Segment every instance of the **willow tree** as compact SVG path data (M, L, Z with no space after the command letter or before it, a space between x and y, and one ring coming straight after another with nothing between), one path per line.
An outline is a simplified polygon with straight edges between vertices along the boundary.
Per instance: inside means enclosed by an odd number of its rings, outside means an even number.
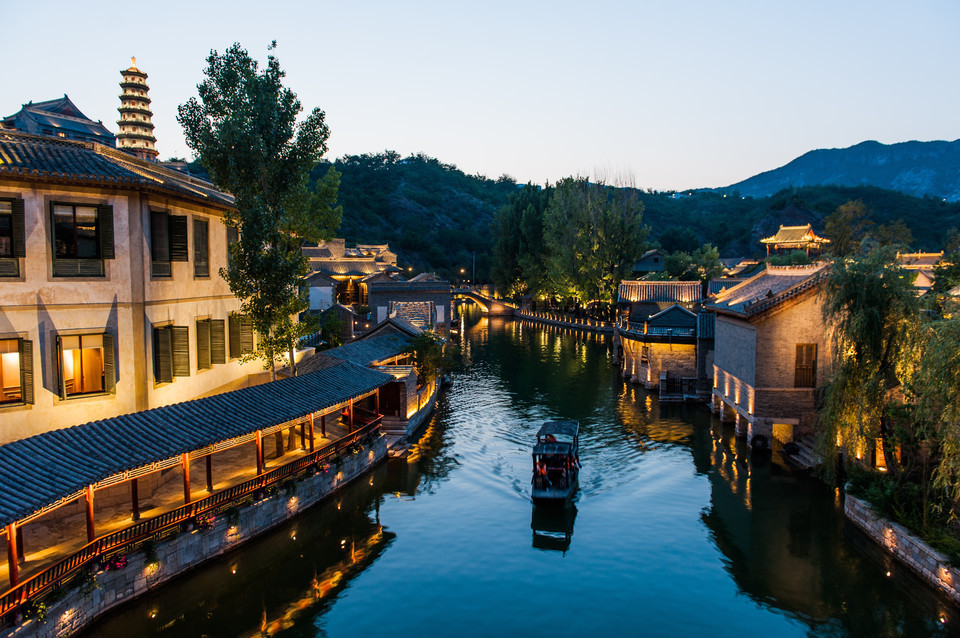
M300 249L303 241L327 240L340 223L341 209L335 205L339 175L332 167L318 183L310 185L308 175L326 151L329 134L324 112L317 107L298 123L302 107L294 92L282 85L284 74L275 55L269 54L264 69L237 42L222 54L211 50L204 73L207 78L198 85L199 100L193 97L178 108L178 122L183 126L187 144L207 170L214 184L234 195L236 209L226 215L226 223L238 229L239 240L230 247L230 264L219 271L241 302L241 312L249 317L260 338L256 355L264 359L267 367L274 367L277 360L293 348L297 338L310 329L292 319L308 307L306 292L300 289L300 280L307 270L307 262Z
M820 449L827 460L826 469L831 478L836 469L834 451L839 444L850 454L859 457L871 450L878 439L882 441L884 455L891 474L896 475L899 469L894 451L901 434L897 413L904 403L903 385L909 381L917 360L920 316L918 299L912 287L912 278L895 263L895 255L891 250L880 248L858 258L835 261L823 287L823 315L833 336L834 348L834 371L826 386L824 404L821 414Z

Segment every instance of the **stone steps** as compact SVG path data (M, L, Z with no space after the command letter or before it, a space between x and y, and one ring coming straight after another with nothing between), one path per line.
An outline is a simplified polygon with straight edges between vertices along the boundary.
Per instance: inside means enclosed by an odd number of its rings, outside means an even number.
M783 456L788 462L802 469L811 469L821 465L822 461L820 455L815 451L813 441L807 439L803 439L795 442L797 446L798 450L796 454L788 454L784 453Z

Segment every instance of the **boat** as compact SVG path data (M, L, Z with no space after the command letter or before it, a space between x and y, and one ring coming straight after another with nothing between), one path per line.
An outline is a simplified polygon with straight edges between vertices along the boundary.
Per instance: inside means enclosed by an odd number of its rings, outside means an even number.
M537 439L533 449L533 473L531 497L535 504L565 504L577 490L580 465L579 458L579 422L572 420L558 420L545 422L537 433Z

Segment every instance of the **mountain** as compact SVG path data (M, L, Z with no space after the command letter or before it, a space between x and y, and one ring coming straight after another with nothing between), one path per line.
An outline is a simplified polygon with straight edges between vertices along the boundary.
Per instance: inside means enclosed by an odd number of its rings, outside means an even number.
M808 152L782 167L762 173L721 190L754 197L766 197L790 187L833 185L840 186L870 186L897 191L918 197L932 197L954 202L960 201L960 139L952 142L942 141L921 142L913 141L887 145L874 141L866 141L851 147L840 149L821 149Z

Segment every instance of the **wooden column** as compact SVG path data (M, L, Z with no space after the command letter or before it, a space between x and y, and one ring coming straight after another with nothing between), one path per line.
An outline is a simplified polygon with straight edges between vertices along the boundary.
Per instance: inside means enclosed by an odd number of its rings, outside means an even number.
M19 562L25 562L25 556L23 534L23 526L17 526L16 533L17 556Z
M300 436L301 450L305 450L307 446L306 443L306 422L301 420L300 427Z
M86 522L87 538L88 542L92 542L95 538L94 513L94 489L92 485L88 485L86 488Z
M315 443L314 442L314 438L315 434L314 429L314 415L312 412L309 416L309 451L314 452Z
M140 518L139 500L138 487L138 478L131 479L131 491L132 513L132 520L137 522Z
M213 493L213 482L212 459L212 454L210 454L205 457L206 465L206 486L209 493Z
M380 395L381 389L378 387L374 395L374 413L378 415L380 414Z
M263 456L262 431L258 430L255 437L256 445L256 454L257 476L262 475L264 467Z
M321 414L321 432L323 437L326 437L326 429L325 425L326 423L325 414Z
M183 453L181 456L181 460L183 472L183 483L184 503L186 504L191 501L190 474L190 466L189 453Z
M16 538L17 538L17 527L15 523L7 524L6 531L9 582L11 588L17 585L19 581L19 576L17 554L18 554Z
M353 432L354 428L354 402L355 401L351 400L348 407L348 432Z

